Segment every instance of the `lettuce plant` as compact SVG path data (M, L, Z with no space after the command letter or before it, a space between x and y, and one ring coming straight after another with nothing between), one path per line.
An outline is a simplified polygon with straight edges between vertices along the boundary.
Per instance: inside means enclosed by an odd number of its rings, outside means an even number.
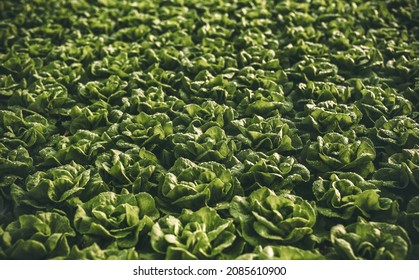
M158 184L165 171L159 162L155 154L143 148L136 147L128 150L124 152L112 149L98 156L95 163L102 177L117 192L124 188L130 190L134 193L146 191L151 193L155 192Z
M237 115L237 111L232 108L228 106L223 104L219 104L211 100L206 101L199 105L194 103L185 105L181 113L180 111L174 120L174 126L178 127L180 126L185 129L191 126L198 127L205 131L212 126L218 126L222 128L228 125Z
M244 96L238 104L237 106L237 110L239 114L245 117L250 117L254 115L259 115L263 117L271 117L275 114L272 113L284 113L288 112L292 110L292 104L284 95L283 91L280 86L276 85L272 81L261 80L262 85L266 85L268 88L272 88L272 90L267 89L263 88L259 88L254 92L250 89L247 88L243 89L242 94L236 93L237 96Z
M383 116L390 119L396 116L410 116L413 111L413 104L408 100L393 90L395 89L388 88L385 90L379 87L368 87L360 91L361 98L355 103L358 108L362 111L365 118L371 123L373 123L377 120Z
M339 104L331 100L316 103L312 102L306 105L304 111L296 115L297 118L301 120L301 125L306 128L317 131L318 133L323 134L330 132L343 132L352 128L358 124L362 118L362 114L357 107L353 105Z
M323 61L319 59L314 59L309 57L296 64L296 68L302 72L305 80L312 80L310 79L319 80L327 80L325 81L334 80L338 75L338 68L336 65L329 62Z
M304 146L303 156L307 164L313 169L322 173L334 171L348 171L357 173L362 176L366 176L374 171L375 168L373 162L376 155L374 145L370 139L366 138L357 138L353 135L347 136L337 133L331 132L322 137L318 136L316 141L312 142L310 141Z
M397 225L387 223L369 222L363 220L347 226L339 225L334 226L331 230L331 241L338 255L338 258L349 259L355 260L356 259L387 260L400 259L404 259L408 257L411 244L410 238L404 229Z
M38 144L42 144L47 141L47 137L55 132L56 128L48 122L46 118L39 114L26 110L18 109L16 112L7 110L0 110L0 119L2 120L0 124L0 130L6 139L9 138L11 142L15 142L25 147L30 147Z
M345 173L333 173L328 180L320 178L313 183L313 193L316 198L316 202L317 210L321 215L332 218L338 218L346 220L352 219L356 216L373 217L376 219L378 214L384 216L386 221L395 220L397 214L398 203L388 198L380 196L380 190L375 184L365 180L358 174L350 172Z
M397 153L390 156L386 162L382 164L382 168L378 169L373 175L373 179L384 183L384 185L395 188L403 189L410 186L414 187L419 188L419 150L416 148L412 149L404 149L401 153Z
M42 65L42 60L38 57L33 58L27 53L21 53L19 54L13 51L1 55L0 58L1 67L3 71L5 70L9 73L15 75L21 79L26 78L36 73L36 69Z
M62 60L58 59L49 61L43 68L44 69L43 74L47 76L47 80L54 80L58 86L62 85L64 89L58 94L54 91L43 91L43 96L39 100L38 104L44 104L47 100L48 107L40 110L56 111L60 111L61 107L59 106L64 104L71 100L71 98L69 98L68 91L64 90L68 87L75 87L78 83L86 74L86 72L79 60L75 60L72 62L67 63ZM54 50L50 50L52 51L48 54L53 57ZM39 88L44 89L44 86ZM49 88L46 85L45 88ZM88 48L84 48L85 50ZM57 97L59 98L57 101Z
M310 172L305 166L299 163L295 158L290 156L286 157L276 153L268 156L263 153L250 150L242 150L236 155L240 163L234 167L235 173L244 189L246 193L250 193L252 191L262 187L267 187L275 191L290 191L297 185L309 181L310 177Z
M302 107L303 104L310 103L310 99L316 104L327 101L333 101L337 104L342 103L346 103L352 95L351 88L347 86L337 85L331 82L315 81L309 81L306 83L299 83L295 89L290 95L295 103Z
M243 194L243 190L237 178L232 175L231 171L227 169L221 164L214 162L207 162L196 164L189 160L184 158L179 158L165 175L158 187L158 192L157 201L164 211L179 213L183 209L199 210L202 205L214 206L219 203L232 201L233 196Z
M142 147L146 147L150 150L152 150L157 146L169 135L173 133L172 123L170 119L166 114L158 113L151 115L142 112L135 116L129 116L121 121L120 123L109 129L108 134L114 142L134 142Z
M115 101L120 99L127 94L125 88L127 87L128 83L115 75L111 75L108 79L101 81L90 81L84 85L80 83L78 91L80 95L80 97L85 98L89 100L103 100L107 102Z
M291 122L278 117L273 117L266 119L256 115L255 117L236 120L232 121L231 124L238 133L236 138L243 148L250 148L270 154L274 152L284 152L300 150L303 146L301 138L298 134L294 124Z
M74 216L74 225L77 232L84 235L87 243L109 244L115 242L119 248L126 249L133 247L139 242L139 239L145 237L151 229L153 222L160 216L152 196L146 193L139 193L135 195L130 193L116 194L113 192L103 192L88 201L77 206Z
M7 225L3 230L0 226L0 259L52 259L62 257L66 257L70 251L69 243L68 239L75 236L76 234L67 217L53 212L38 212L32 216L32 214L22 215L16 220Z
M235 233L235 227L231 218L225 219L220 217L214 208L204 207L196 211L192 211L187 209L183 210L179 217L168 215L161 218L154 225L151 232L151 244L154 250L164 255L166 259L207 259L224 258L223 255L227 255L232 253L236 254L241 253L233 251L237 237Z
M65 136L51 137L51 140L48 146L39 151L39 153L43 160L41 164L46 166L50 165L54 166L61 165L74 161L81 164L88 162L92 162L96 157L106 150L108 142L104 139L105 137L93 132L86 130L78 130L76 133L70 136Z
M139 112L143 112L151 115L155 113L165 113L185 107L185 102L175 96L167 95L161 87L151 86L147 87L147 91L142 89L141 82L136 82L142 78L135 74L130 81L129 87L133 87L130 97L125 97L121 99L122 104L120 108L124 112L135 114Z
M205 128L195 127L191 124L186 133L180 133L174 134L171 140L173 147L174 156L177 158L186 158L197 161L206 161L225 162L231 159L235 151L237 150L236 145L232 138L227 136L224 130L217 126L212 126L206 129Z
M19 175L23 176L29 173L33 168L33 158L29 154L26 148L20 146L14 149L12 149L1 143L0 144L0 178L7 175Z
M419 142L419 124L414 120L406 116L397 116L389 120L386 117L382 116L375 123L375 127L370 130L370 137L373 139L377 139L380 143L387 144L391 146L409 148L413 148L413 146Z
M239 225L238 232L248 243L254 246L268 244L292 244L311 234L316 221L316 211L310 203L299 196L288 194L277 195L270 189L263 187L251 193L248 197L236 196L232 200L230 208L230 214Z
M17 89L15 93L10 97L9 104L13 106L21 106L39 114L58 114L62 115L65 114L68 108L74 101L69 97L67 88L60 83L50 75L43 73L36 75L38 80L23 89Z
M88 106L84 106L74 105L71 109L67 114L71 119L62 123L63 127L72 134L76 133L80 130L85 130L102 132L108 129L107 127L110 123L108 117L110 110L110 105L103 101L97 101L92 104ZM104 129L103 126L107 126Z
M103 181L99 175L90 169L86 170L83 166L72 162L73 163L49 169L46 172L42 171L38 171L33 174L29 175L26 179L24 186L12 185L12 196L16 206L27 205L39 209L51 209L58 207L64 209L82 201L86 201L94 197L100 193L108 190L107 186Z
M191 79L185 77L183 80L187 82L180 93L181 99L188 103L196 103L200 104L206 101L210 98L218 103L224 103L227 99L230 94L234 92L235 88L234 86L230 86L227 80L220 74L213 75L212 73L205 69L200 71Z
M17 89L23 85L18 84L11 74L7 74L9 75L2 75L0 78L0 95L3 96L12 96L16 89Z

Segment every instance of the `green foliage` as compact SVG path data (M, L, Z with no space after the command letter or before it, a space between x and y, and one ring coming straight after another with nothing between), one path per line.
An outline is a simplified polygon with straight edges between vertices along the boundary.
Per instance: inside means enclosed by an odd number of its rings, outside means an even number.
M134 247L139 241L140 236L145 236L150 231L154 221L160 216L159 212L156 207L154 199L149 194L145 193L132 194L128 193L118 195L112 192L102 192L87 202L77 206L74 216L74 225L76 230L87 237L85 242L102 242L106 244L109 242L114 242L122 249Z
M416 148L412 149L403 149L401 153L397 153L390 156L387 161L382 163L382 168L379 169L374 173L373 178L379 181L386 181L386 185L390 187L399 188L409 188L414 187L419 188L419 150Z
M396 225L384 223L360 221L345 227L341 225L334 226L331 230L331 240L333 245L339 256L345 259L365 259L382 260L405 259L408 255L411 242L408 235L404 229Z
M16 220L6 226L4 230L0 228L1 235L0 244L0 259L51 259L61 257L66 257L70 251L68 239L76 235L75 231L70 225L68 218L59 214L51 212L38 212L33 215L22 215Z
M298 196L286 194L281 195L277 195L270 189L263 187L253 192L247 197L236 196L231 203L230 210L230 214L240 225L238 232L248 243L254 246L262 244L291 244L300 240L313 232L312 228L315 224L316 220L316 212L310 203Z
M0 9L0 259L294 259L419 259L419 119L418 6L416 0L350 1L315 0L309 1L238 0L124 0L1 0Z
M249 193L254 190L263 187L267 187L275 191L291 191L295 186L303 183L309 181L310 177L310 171L303 165L299 163L295 158L290 156L286 157L276 153L269 156L261 152L255 152L251 150L242 150L237 155L237 159L241 162L236 166L234 168L235 174L239 179L241 184L246 192Z
M386 221L395 221L397 216L398 204L397 202L385 197L381 197L379 187L373 183L365 180L360 176L355 173L348 172L344 173L332 174L329 180L325 180L321 178L317 180L313 183L313 192L317 201L317 211L325 217L338 218L346 220L353 219L358 216L363 216L369 218L379 219L381 213Z
M309 141L305 146L302 154L307 164L314 169L321 173L336 171L348 171L355 172L362 176L366 176L372 173L375 170L373 162L376 156L374 146L371 140L367 138L357 138L352 130L350 133L349 137L333 132L329 133L324 136L318 136L316 141Z
M224 219L219 216L216 210L208 207L204 207L196 211L184 210L177 218L170 215L162 217L158 222L154 224L151 234L151 244L154 250L164 255L166 259L212 259L229 254L229 249L234 248L235 242L237 238L235 232L235 227L232 219ZM237 255L241 252L233 250L230 254Z
M158 191L157 200L162 208L162 212L174 213L178 213L183 209L199 210L204 205L215 206L220 203L226 202L230 202L234 195L239 195L243 193L241 186L237 179L231 174L230 170L226 169L223 165L215 162L208 162L196 164L189 160L184 158L178 158L172 168L168 170L158 187Z
M287 245L275 245L273 246L268 246L264 247L260 246L255 247L254 252L246 254L241 255L237 260L321 260L326 258L317 251L313 251L300 249L296 247Z

